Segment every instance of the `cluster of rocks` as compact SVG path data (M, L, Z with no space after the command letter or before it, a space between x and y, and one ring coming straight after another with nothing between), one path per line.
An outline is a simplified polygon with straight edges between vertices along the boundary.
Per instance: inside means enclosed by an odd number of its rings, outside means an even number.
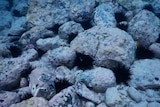
M1 0L0 3L0 59L0 107L159 107L160 105L160 22L160 0L75 0Z

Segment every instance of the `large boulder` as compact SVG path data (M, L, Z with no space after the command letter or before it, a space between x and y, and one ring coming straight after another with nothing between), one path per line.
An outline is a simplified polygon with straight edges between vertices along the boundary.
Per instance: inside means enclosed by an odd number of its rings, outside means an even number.
M78 34L78 35L71 43L70 47L76 51L77 52L86 55L88 55L93 58L94 62L96 65L105 67L109 68L113 68L117 66L117 64L119 64L123 65L127 68L131 65L135 58L135 52L136 46L134 41L130 35L124 31L121 30L117 28L107 28L103 26L96 26L83 32Z

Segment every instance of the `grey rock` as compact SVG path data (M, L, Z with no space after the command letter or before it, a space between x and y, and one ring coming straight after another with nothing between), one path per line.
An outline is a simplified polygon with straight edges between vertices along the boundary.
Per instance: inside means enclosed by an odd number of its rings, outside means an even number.
M78 35L71 43L70 47L76 51L77 52L83 54L88 55L93 58L95 66L96 65L101 66L109 68L113 68L117 66L119 63L123 65L127 68L132 64L135 58L135 50L136 48L135 43L130 35L124 31L121 30L117 28L107 28L103 26L97 26L83 32L78 34Z
M73 21L69 21L65 23L59 27L58 33L60 38L68 40L70 38L72 38L72 36L75 36L79 33L85 30L83 28L81 25L82 24L77 23Z
M155 57L160 58L160 43L153 43L153 44L149 46L149 50L153 52L155 56Z
M81 82L85 83L88 87L92 87L93 89L94 90L98 92L105 92L105 90L109 87L115 86L116 84L116 79L113 73L110 69L103 68L101 67L97 67L97 68L90 70L86 70L86 71L79 74L76 79L77 82Z
M131 99L132 99L137 103L141 102L142 98L141 96L142 96L140 92L133 87L129 87L128 89L128 93Z
M30 96L31 96L30 88L28 87L23 87L25 88L21 88L17 90L13 91L1 91L0 94L0 102L1 100L0 106L3 107L8 107L12 104L14 104L20 102L20 101L25 99L29 97Z
M57 24L59 25L64 23L68 21L69 19L69 14L67 7L69 2L64 1L66 0L57 1L53 0L45 1L34 0L30 0L29 3L30 4L27 15L28 21L28 26L31 27L35 26L39 26L43 25L46 28L52 28L55 27L53 26Z
M93 102L87 101L85 105L85 107L95 107L95 104Z
M95 0L86 0L88 1L84 0L71 0L70 3L71 4L70 7L71 5L70 10L70 18L75 21L78 22L82 22L90 20L91 16L92 16L93 10L95 6Z
M151 12L146 10L143 10L141 11L136 15L132 19L129 23L128 29L128 33L132 35L134 39L140 43L143 47L147 48L158 39L158 36L160 32L160 19L157 17Z
M43 69L41 68L36 68L38 69L34 69L29 76L29 87L31 88L31 92L34 97L42 97L49 100L51 98L56 94L56 91L54 82L54 78L48 73Z
M27 22L27 21L26 17L21 17L13 21L12 22L11 29L10 27L8 35L17 36L21 35L20 36L27 30L27 24L26 26Z
M117 105L119 105L122 100L118 91L116 87L110 87L112 88L108 88L105 93L105 102L109 107L113 107Z
M71 107L69 106L74 107L82 107L81 101L80 100L77 95L73 86L71 86L63 90L59 93L58 93L53 97L49 100L49 105L52 107L61 107L59 106L66 107Z
M61 46L67 46L67 44L65 40L59 38L59 36L54 36L56 37L42 39L38 39L36 42L37 47L42 50L45 51L51 50L57 48Z
M133 102L129 103L128 107L148 107L148 102L144 101L143 102L137 103L131 103Z
M158 0L153 0L149 3L151 4L153 8L155 13L159 14L160 12L160 8L159 4L160 6L160 1Z
M29 8L28 0L14 0L13 3L12 12L14 16L18 17L25 16L27 14L28 6Z
M82 83L76 83L76 93L80 96L95 103L97 104L101 103L103 99L102 95L93 91L89 89L88 89L86 85Z
M106 107L108 106L104 103L101 103L96 106L97 107Z
M26 46L27 45L31 44L35 44L38 39L43 38L50 37L54 36L54 33L53 32L48 30L43 27L39 26L35 26L37 27L34 27L28 31L22 34L21 39L20 37L19 41L21 44Z
M12 20L12 17L11 12L7 11L0 10L0 15L1 13L0 18L1 22L0 23L0 31L6 29L6 28L10 28Z
M0 61L0 89L6 90L10 90L14 88L18 87L21 79L21 75L23 74L27 74L27 70L28 70L30 66L29 63L21 58L7 58L9 59L4 59Z
M145 90L143 89L159 88L160 88L160 78L159 80L160 75L159 70L160 72L160 65L159 67L160 61L159 59L142 59L144 60L139 60L134 62L134 63L131 67L130 69L131 77L130 76L131 80L127 82L130 84L128 85L141 89Z
M148 107L159 107L160 105L160 103L156 102L152 102L148 104Z
M26 49L28 50L23 51L22 55L20 57L26 60L27 61L33 61L37 59L38 57L38 52L34 49Z
M46 57L47 63L49 63L54 66L56 67L59 66L63 65L69 67L73 67L76 56L76 52L72 49L68 47L61 47L51 50L47 51L47 52L44 57L45 59Z
M113 6L111 6L108 4L102 4L97 7L96 8L94 12L94 14L92 24L94 26L99 25L109 27L116 27L116 20L114 16L114 11L112 7Z
M19 103L13 104L9 107L50 107L48 101L45 99L41 97L32 97L32 98L25 100Z

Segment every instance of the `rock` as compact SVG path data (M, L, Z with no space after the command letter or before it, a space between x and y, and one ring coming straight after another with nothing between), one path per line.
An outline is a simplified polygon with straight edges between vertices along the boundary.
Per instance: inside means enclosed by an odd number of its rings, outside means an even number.
M0 106L3 107L8 107L12 104L18 103L19 102L29 97L30 97L31 94L30 89L29 87L25 87L20 89L10 92L12 91L0 91L0 103L1 101Z
M115 105L119 105L121 101L121 98L119 93L116 87L110 87L112 88L108 88L105 93L105 103L110 107L114 107Z
M132 99L137 103L141 102L142 99L141 95L142 96L140 92L137 91L139 90L137 90L133 87L129 87L128 89L128 93L131 99Z
M9 107L50 107L48 103L48 101L41 97L32 97L32 98L25 100L19 103L13 104Z
M74 84L75 83L75 79L74 72L73 72L65 66L60 66L56 68L55 72L56 80L55 81L57 82L66 80L64 81L66 81L71 84Z
M18 87L21 79L21 76L25 74L25 75L29 72L27 71L30 67L29 63L24 60L21 58L10 58L6 59L8 58L1 60L0 63L0 89L3 90L10 90L15 88Z
M44 58L46 55L47 61L47 62L51 64L56 67L59 66L63 65L69 67L73 67L74 66L74 62L76 57L76 54L74 50L68 47L60 47L52 50L50 50L45 54Z
M27 78L23 78L25 77L21 78L20 85L21 88L26 87L29 85L28 82Z
M156 14L160 14L160 8L159 4L160 6L160 1L158 0L152 0L150 3L154 10L154 11Z
M43 1L35 0L30 0L29 3L30 4L27 15L28 21L28 26L31 27L35 26L39 26L43 25L46 28L53 28L55 24L59 25L64 23L68 21L69 19L69 14L68 10L67 6L68 7L70 2L66 2L65 0L58 1L52 0Z
M49 100L49 103L51 107L61 107L59 106L66 107L70 107L68 106L77 107L82 107L81 102L76 93L75 94L75 90L73 86L71 86L63 90L59 93L58 93L53 97Z
M141 11L136 15L132 19L129 23L128 29L128 33L132 35L134 39L140 43L143 47L147 48L158 39L159 36L158 36L160 32L160 19L157 17L151 12L146 10L143 10Z
M85 105L85 107L95 107L95 104L89 101L87 101Z
M12 16L10 12L9 11L5 11L1 10L0 11L1 16L0 14L0 21L1 19L0 24L0 31L4 30L5 29L10 28L12 20Z
M86 85L85 87L85 84L81 83L77 83L76 86L76 93L80 96L84 98L97 104L101 103L103 99L101 95L93 91L88 89Z
M17 36L21 36L27 29L27 24L26 26L27 22L27 21L26 17L21 17L13 21L12 22L11 29L10 27L8 35Z
M102 66L108 68L112 68L117 67L117 63L118 65L119 63L123 65L127 68L131 65L135 58L135 50L136 48L135 43L130 35L124 31L121 30L116 28L107 28L103 26L97 26L83 32L78 34L78 35L71 43L70 47L76 51L77 52L86 55L88 55L93 58L94 62L94 64L98 66Z
M129 86L131 86L141 89L145 89L160 88L160 77L159 79L160 75L160 68L159 63L160 65L160 60L158 59L142 59L144 60L140 60L133 62L135 63L131 66L130 71L131 75L130 79L131 78L128 82Z
M81 73L77 76L76 81L85 83L88 87L90 87L94 90L98 92L105 92L105 90L109 87L115 86L116 84L116 79L112 71L108 69L100 67L98 67L92 70L87 70Z
M81 25L82 24L77 23L73 21L69 21L65 23L59 27L58 33L60 38L68 40L71 38L77 37L76 36L77 34L85 30L83 28Z
M156 102L152 102L148 104L148 107L159 107L160 105L160 103Z
M95 7L95 0L86 0L88 1L84 0L71 0L70 3L71 4L70 7L70 18L75 21L78 22L82 22L89 21L92 15L94 7Z
M114 11L112 7L108 4L100 4L97 8L96 6L96 10L95 8L93 19L92 24L94 26L98 25L108 27L116 27L116 20L114 16Z
M141 10L142 10L145 5L149 4L149 1L148 3L149 0L145 1L147 0L117 0L117 2L128 10L134 11L135 13Z
M9 2L5 0L1 0L0 5L0 10L5 10L9 9Z
M148 102L144 101L139 103L134 103L130 102L128 106L129 107L148 107Z
M155 57L160 58L160 43L153 43L153 44L149 46L149 50L153 52L155 56Z
M36 68L38 69L34 69L29 76L29 87L31 88L31 92L34 97L42 97L49 100L51 98L56 94L56 91L54 82L54 78L48 73L43 69L41 68Z
M67 46L67 44L65 40L59 38L59 36L54 36L56 37L42 39L38 39L36 42L37 47L42 50L45 51L51 50L57 48L61 46Z
M104 103L101 103L96 106L97 107L106 107L108 106Z
M34 49L28 49L24 51L23 51L22 55L20 57L25 59L27 61L33 61L37 59L38 57L38 52Z
M50 37L54 36L54 33L53 32L46 29L43 27L38 26L34 27L28 31L22 34L21 38L19 40L20 43L25 46L31 44L35 44L38 39L43 38Z

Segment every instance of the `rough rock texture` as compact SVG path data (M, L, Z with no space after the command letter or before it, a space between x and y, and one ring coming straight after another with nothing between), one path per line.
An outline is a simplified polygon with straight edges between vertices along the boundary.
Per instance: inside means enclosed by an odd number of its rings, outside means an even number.
M41 97L33 97L27 100L25 100L21 102L16 104L13 104L9 107L50 107L47 100Z
M60 38L68 40L70 38L74 38L74 36L75 36L79 33L83 31L84 31L84 30L80 23L77 23L73 21L69 21L63 24L63 25L59 27L58 33Z
M42 69L40 69L36 68L38 69L34 69L29 76L29 86L31 89L32 95L35 97L42 97L49 100L52 96L53 97L56 93L54 82L54 78L48 73L44 70Z
M112 5L106 4L102 4L100 5L95 9L92 23L93 26L99 25L109 27L115 27L116 25L116 20L114 16L114 11L111 6Z
M19 41L22 45L35 44L38 39L43 38L50 37L54 36L54 33L53 32L48 30L43 27L39 26L35 26L37 27L34 27L28 31L24 33L23 34L19 40Z
M7 10L9 7L9 2L6 0L1 0L0 5L0 10Z
M149 50L153 52L155 56L155 57L160 58L160 43L152 43L154 44L150 45Z
M71 48L75 50L80 53L91 56L95 62L95 64L99 66L103 66L108 68L112 68L117 66L116 64L120 63L126 67L129 67L132 63L134 60L134 56L136 47L134 42L131 36L127 33L119 29L115 28L108 28L100 26L97 26L78 34L80 35L78 35L71 43Z
M59 36L55 36L55 37L43 39L38 39L36 42L37 48L42 49L40 50L46 51L51 50L57 48L61 46L67 46L67 44L65 40L59 38Z
M8 107L12 104L18 103L19 102L25 99L29 98L29 96L31 96L30 88L28 87L23 87L25 88L21 88L17 90L11 91L0 91L0 103L1 101L0 106L3 107Z
M135 63L131 66L130 70L131 76L131 80L129 81L129 85L137 88L145 89L156 88L160 87L160 68L159 63L160 65L160 60L158 59L143 59L145 60L140 60L133 62Z
M62 106L63 107L70 107L68 106L78 107L82 106L81 103L81 102L76 93L75 92L75 88L72 86L69 87L63 90L59 93L57 94L49 100L49 103L51 107L58 107Z
M5 59L0 61L0 89L6 90L10 90L15 88L18 87L21 79L21 76L27 73L27 68L28 70L30 66L28 62L27 62L21 58L14 58L16 59L12 58L14 59Z
M104 97L100 95L102 94L99 94L93 91L88 89L86 85L85 87L85 84L81 83L76 83L76 93L80 96L95 103L98 104L102 102L103 98Z
M76 56L76 54L74 50L68 47L61 47L51 50L49 50L45 55L47 59L46 59L48 63L52 64L54 66L58 66L63 65L69 67L73 67Z
M94 90L98 92L104 92L108 87L112 87L112 86L116 85L116 81L115 81L116 79L112 71L108 69L100 67L96 68L92 70L87 70L79 74L76 79L77 82L81 82L85 83L88 87L90 87Z
M141 11L136 15L134 17L129 23L128 30L129 34L131 34L135 40L139 42L143 47L147 48L158 39L158 36L160 32L160 19L157 17L151 12L146 10L143 10Z
M18 20L13 21L10 29L8 34L13 36L13 35L17 36L21 35L27 30L27 26L26 25L27 21L26 17L21 17L17 19Z

